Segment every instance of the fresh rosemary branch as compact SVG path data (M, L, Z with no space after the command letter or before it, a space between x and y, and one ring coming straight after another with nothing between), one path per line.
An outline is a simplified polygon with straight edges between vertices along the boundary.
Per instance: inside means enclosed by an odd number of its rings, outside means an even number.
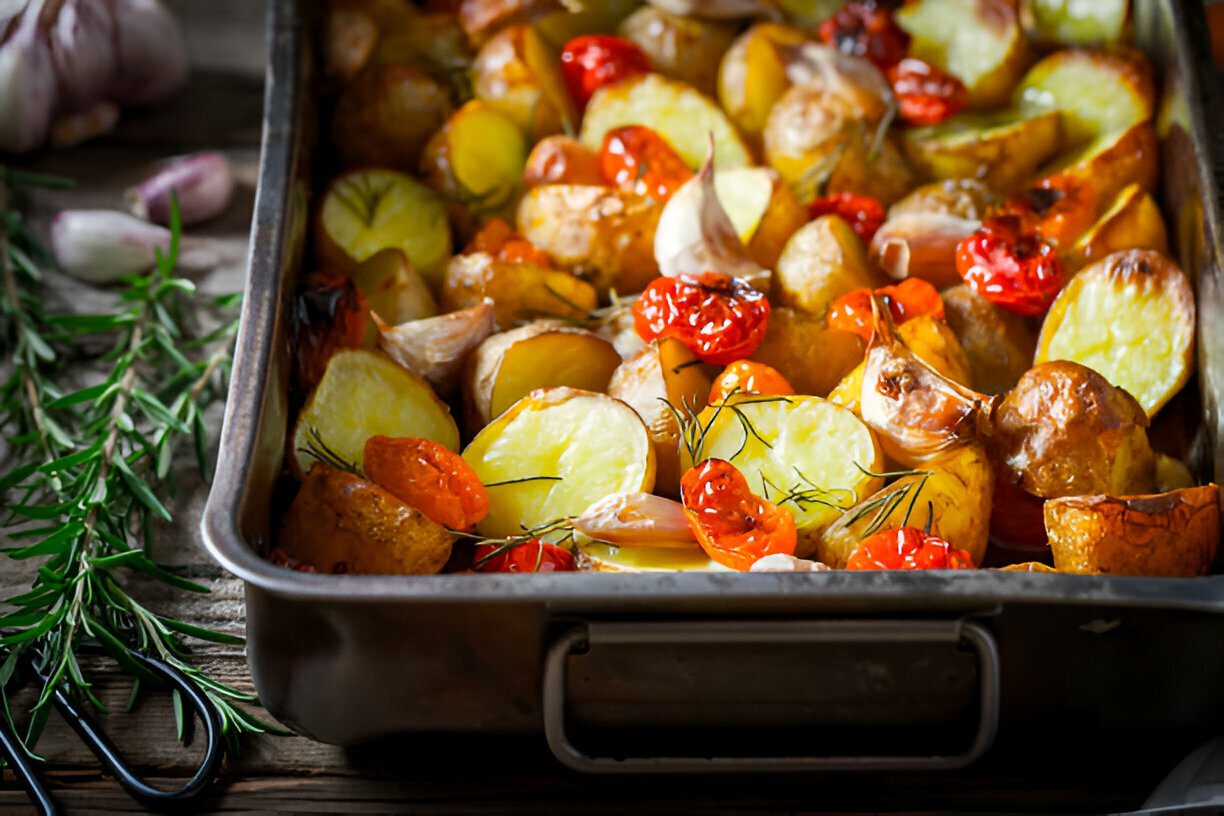
M0 702L9 728L18 733L10 698L22 658L30 658L45 681L30 716L23 743L32 757L55 690L59 687L105 711L77 660L84 642L95 641L134 678L133 702L143 682L156 681L128 650L162 659L197 683L221 715L227 742L234 748L241 733L277 730L242 707L259 702L253 696L211 678L191 664L187 638L235 646L242 639L159 614L141 604L125 587L125 576L138 572L185 591L208 592L150 556L156 521L171 520L163 498L175 492L174 466L180 440L192 439L199 469L208 476L206 407L223 397L237 320L205 334L196 331L194 284L174 275L180 225L174 210L171 247L148 275L128 279L112 315L50 315L42 308L40 267L51 261L4 198L7 185L44 182L0 168L0 274L4 278L0 299L0 352L12 351L11 371L0 387L0 418L6 439L4 476L0 476L1 523L13 545L4 549L16 561L42 559L28 591L2 600L8 607L0 618ZM76 389L63 386L75 372L65 365L102 341L111 349L97 360L111 367L103 381ZM236 297L225 297L212 304L232 317Z

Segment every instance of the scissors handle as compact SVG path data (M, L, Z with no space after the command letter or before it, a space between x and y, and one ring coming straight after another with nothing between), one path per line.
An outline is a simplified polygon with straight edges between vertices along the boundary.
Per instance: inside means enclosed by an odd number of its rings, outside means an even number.
M31 760L22 744L1 719L0 722L0 755L8 761L28 793L32 801L42 816L54 816L59 813L56 802L42 782Z
M205 754L195 774L179 788L167 791L152 787L133 771L117 748L86 711L78 707L62 689L54 691L53 704L86 745L132 797L141 803L154 808L183 802L200 794L217 773L223 755L222 726L220 715L198 686L180 671L157 659L129 650L131 657L155 674L166 680L171 687L187 698L203 722L206 741Z

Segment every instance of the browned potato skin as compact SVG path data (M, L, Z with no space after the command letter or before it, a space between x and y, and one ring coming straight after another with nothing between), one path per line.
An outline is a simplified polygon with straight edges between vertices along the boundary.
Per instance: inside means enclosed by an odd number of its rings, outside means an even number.
M1151 493L1155 482L1155 458L1147 437L1148 417L1137 401L1125 391L1115 387L1090 368L1068 361L1053 361L1032 367L1002 401L995 414L991 446L992 459L1002 468L1005 477L1030 493L1043 498L1098 494L1123 495Z
M453 256L446 270L440 301L441 310L448 312L477 305L487 297L494 301L496 325L501 329L507 329L522 321L543 317L584 318L597 304L596 291L590 284L562 271L521 263L501 261L485 252Z
M861 361L864 351L863 342L857 335L829 328L825 320L794 309L779 307L772 310L764 339L748 358L773 367L785 377L797 394L824 397Z
M443 527L373 483L317 461L311 468L280 527L277 544L287 555L313 567L320 573L389 574L435 574L441 571L450 555L455 536Z
M962 284L942 291L946 322L956 336L965 352L974 389L987 394L1002 394L1013 388L1030 366L1036 349L1036 331L1021 317L1001 309L972 290L969 286Z
M917 174L891 134L887 134L874 148L866 143L850 143L828 179L824 192L830 196L846 192L867 195L879 201L887 207L911 191L919 179Z
M981 180L969 178L958 178L931 182L915 188L902 198L891 205L888 210L888 218L905 214L946 214L969 220L981 220L997 201L997 195Z
M494 32L500 28L511 23L524 22L563 9L561 0L463 0L459 6L459 22L473 44L480 45Z
M1152 122L1141 122L1125 130L1111 143L1090 152L1081 151L1060 157L1050 166L1040 172L1041 177L1063 173L1072 176L1090 189L1095 210L1099 213L1107 209L1120 192L1131 184L1138 184L1142 190L1150 191L1155 190L1159 174L1159 140Z
M837 216L826 215L809 222L792 235L782 252L774 269L770 295L774 305L794 308L822 318L832 301L854 289L883 287L891 282L885 275L869 263L866 251L861 241L844 220Z
M1220 534L1219 488L1212 484L1158 494L1133 496L1075 496L1048 500L1044 506L1045 520L1055 567L1061 571L1074 573L1169 577L1193 577L1207 574L1216 555Z
M609 187L561 184L540 186L528 191L519 204L517 223L521 236L551 256L556 263L591 283L602 296L612 289L621 294L639 292L660 273L654 254L654 236L662 207L652 199Z
M446 122L452 111L449 90L420 70L405 64L382 64L366 67L348 82L338 98L332 122L332 138L346 167L373 166L386 167L412 173L416 171L422 151L432 135Z
M533 141L577 127L579 116L561 77L559 56L545 42L536 30L528 25L512 25L499 30L480 49L473 64L473 90L477 98L484 99L511 118Z
M527 189L549 184L584 185L605 186L599 164L598 155L572 137L553 134L536 143L528 156L524 172L524 184Z
M708 96L714 96L720 63L737 32L736 24L679 16L646 4L622 21L617 33L637 45L649 59L654 70L676 79L689 83Z

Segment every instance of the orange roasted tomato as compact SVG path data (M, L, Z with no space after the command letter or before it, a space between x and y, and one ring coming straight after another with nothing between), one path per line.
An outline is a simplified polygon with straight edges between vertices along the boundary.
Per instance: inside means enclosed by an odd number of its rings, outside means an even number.
M791 513L752 493L743 474L726 460L707 459L687 471L681 479L681 497L690 526L701 547L712 560L729 568L744 571L763 556L780 553L793 555L797 541L795 522Z
M928 315L941 319L945 316L943 301L935 287L925 280L918 278L906 278L899 283L872 290L865 288L856 289L835 299L830 305L827 315L828 325L832 328L857 334L868 344L874 333L874 321L872 309L872 294L880 296L887 305L894 324L898 325L918 315Z
M898 103L899 113L906 122L915 125L933 125L952 117L964 110L968 101L968 90L961 80L949 73L921 59L908 57L887 68L886 74Z
M461 457L438 443L422 438L397 438L375 435L366 440L363 451L365 477L437 523L452 530L469 531L489 512L489 497L477 474Z
M971 569L974 565L968 553L963 550L954 549L948 542L917 527L905 526L873 535L863 540L847 561L846 569L857 570Z
M713 383L707 402L712 405L720 403L733 394L791 395L795 393L793 388L781 373L766 364L748 360L738 360L728 365Z
M765 334L771 308L766 296L741 279L720 273L707 272L697 277L660 277L653 280L632 305L636 333L646 342L663 337L675 337L704 362L725 365L747 356L759 345Z
M693 173L667 141L651 128L640 125L630 125L611 129L605 136L599 156L600 171L605 182L626 191L649 197L664 203L682 186L693 177Z
M552 260L548 254L520 236L502 219L494 217L472 238L464 250L464 254L482 252L492 255L500 260L518 263L527 263L535 266L552 267Z

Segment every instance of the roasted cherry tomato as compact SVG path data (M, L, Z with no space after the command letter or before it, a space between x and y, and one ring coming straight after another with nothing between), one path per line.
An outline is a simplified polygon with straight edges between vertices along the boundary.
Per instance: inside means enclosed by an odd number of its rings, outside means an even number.
M681 496L690 527L702 548L711 559L729 568L745 571L756 561L765 556L778 553L793 554L797 540L794 518L788 510L780 508L752 493L743 474L726 460L707 459L686 472L681 480Z
M781 373L766 364L747 360L738 360L728 365L713 383L707 402L712 405L722 402L731 394L794 395L794 389Z
M885 210L881 202L868 196L847 192L817 198L808 204L809 217L814 218L830 214L839 216L846 221L864 244L868 244L885 219Z
M1062 264L1052 246L1034 231L1023 231L1019 216L1000 215L987 218L977 232L960 242L957 248L956 260L958 273L977 293L1004 309L1023 316L1040 315L1047 309L1063 286L1065 277Z
M482 572L542 572L573 571L575 567L572 553L559 546L534 538L522 543L511 545L489 544L478 545L475 549L473 565L476 570Z
M771 307L765 295L741 279L720 273L706 272L696 278L680 277L660 277L653 280L633 303L635 332L646 342L663 337L673 337L679 340L702 361L718 365L725 365L747 356L758 346L765 333Z
M600 170L605 182L624 190L665 202L682 186L693 177L693 173L667 141L651 128L640 125L630 125L611 129L605 136L599 156Z
M601 87L631 76L651 71L649 59L635 44L625 39L608 35L586 35L572 39L566 44L561 53L561 66L563 75L571 95L579 109L584 109L595 91Z
M1070 246L1090 228L1096 216L1092 191L1083 182L1068 174L1059 173L1043 178L1031 187L1007 199L1000 207L1000 213L1019 216L1023 230L1032 230L1057 247Z
M881 3L865 0L845 4L819 26L818 33L823 42L845 53L866 58L882 70L902 60L908 52L910 37L895 21L890 11Z
M296 297L293 326L295 337L298 388L307 392L319 382L333 354L344 349L361 347L376 335L369 316L369 307L365 297L349 277L332 272L318 272L311 276Z
M974 567L972 560L966 551L955 549L946 541L936 536L930 535L918 527L905 526L873 535L863 540L847 561L846 569L857 570L969 569Z
M492 218L472 239L464 250L464 254L482 252L492 255L501 260L517 263L524 263L544 267L552 267L552 262L550 256L515 232L508 223L499 218Z
M1044 499L1034 495L1015 484L1003 473L996 472L990 519L990 535L993 540L1014 549L1048 549L1048 538L1044 521Z
M968 90L961 80L949 73L920 59L908 57L886 69L886 74L898 103L900 116L911 125L932 125L945 120L961 112L968 102Z
M898 325L915 316L925 314L942 319L945 315L943 301L934 286L925 280L917 278L906 278L897 284L875 289L874 294L882 297L888 307L894 323ZM874 330L874 323L871 300L873 290L862 288L850 292L834 300L830 305L827 316L828 325L832 328L857 334L867 343L871 340Z
M424 438L397 438L375 435L367 440L363 448L364 472L367 478L438 524L453 530L469 531L488 513L489 497L478 475L462 458L442 445Z

